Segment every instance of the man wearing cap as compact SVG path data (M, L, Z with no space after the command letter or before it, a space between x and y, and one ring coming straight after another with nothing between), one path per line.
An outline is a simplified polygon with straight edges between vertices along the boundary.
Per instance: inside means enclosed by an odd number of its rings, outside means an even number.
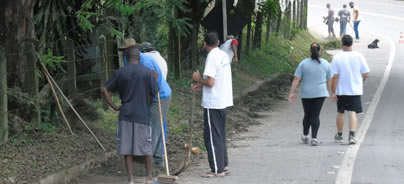
M156 51L152 44L148 42L143 42L141 45L141 52L154 58L160 68L160 69L162 72L164 79L167 80L167 77L168 69L166 60L164 59L158 51Z
M140 53L140 60L139 64L140 64L153 71L157 74L157 80L158 86L160 90L161 107L162 111L163 121L166 122L167 118L168 111L169 105L171 101L171 89L169 85L164 78L163 74L159 66L156 61L152 56L144 54L145 53ZM153 158L154 162L157 167L164 167L162 137L160 119L160 114L158 106L158 101L157 97L155 97L150 107L151 112L152 130L152 136ZM136 44L136 41L132 38L128 38L130 39L125 39L125 45L119 49L125 49L124 47L134 43L139 49L143 46L140 44Z

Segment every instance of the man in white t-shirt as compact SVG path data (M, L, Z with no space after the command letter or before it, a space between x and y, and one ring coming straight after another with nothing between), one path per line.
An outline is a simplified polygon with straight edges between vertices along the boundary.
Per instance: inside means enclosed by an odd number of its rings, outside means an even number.
M220 49L224 51L227 54L230 61L234 61L234 64L237 64L238 62L237 49L238 45L238 41L232 35L228 35L227 38L227 39L221 46L220 44Z
M155 50L152 44L148 42L143 42L141 45L141 51L147 55L152 56L156 62L160 69L162 73L165 80L167 80L167 77L168 69L166 60L163 58L159 52Z
M349 144L356 144L355 135L355 131L357 127L357 113L362 113L361 95L363 95L363 83L367 78L370 71L364 56L360 53L352 50L352 46L353 38L349 35L344 35L342 38L342 43L343 51L333 57L331 66L334 74L332 88L332 98L337 101L337 107L338 111L337 120L337 127L338 131L335 137L335 141L339 142L343 142L342 132L344 124L344 112L349 111Z
M204 110L204 140L208 155L209 164L211 170L203 175L201 177L224 177L228 171L228 160L226 142L226 108L234 105L233 104L232 82L231 67L231 62L226 53L221 50L217 47L219 43L217 32L210 32L205 35L204 42L204 48L209 52L206 60L203 78L201 78L199 71L193 73L192 78L197 83L191 86L193 90L197 91L203 88L202 99L202 106Z
M358 6L355 6L354 2L351 1L349 4L350 7L353 11L352 16L353 14L354 29L356 41L359 41L359 29L358 31L359 23L360 23L362 19L361 20L361 16Z

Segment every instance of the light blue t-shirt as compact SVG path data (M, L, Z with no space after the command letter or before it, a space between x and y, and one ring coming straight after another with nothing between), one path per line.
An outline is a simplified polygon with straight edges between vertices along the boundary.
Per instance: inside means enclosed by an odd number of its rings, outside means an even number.
M156 71L158 75L158 79L157 81L160 91L160 98L163 99L167 99L170 95L171 97L171 89L169 85L164 78L162 73L158 65L152 56L147 55L142 53L140 53L140 60L139 64L140 64L151 70L152 70ZM124 65L125 66L127 65L127 61L125 56ZM155 97L154 100L157 100L157 97Z
M300 97L303 98L309 98L328 97L329 93L327 87L327 80L334 76L331 69L331 65L324 59L320 58L320 63L316 60L310 59L312 58L307 58L302 61L298 66L294 75L301 78L301 82Z

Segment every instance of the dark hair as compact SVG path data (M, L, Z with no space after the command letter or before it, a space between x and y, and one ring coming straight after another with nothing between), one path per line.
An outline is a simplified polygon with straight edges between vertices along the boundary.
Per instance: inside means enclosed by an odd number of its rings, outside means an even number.
M320 51L321 49L320 44L319 44L315 42L314 41L311 45L310 49L311 55L311 57L313 60L317 60L318 63L322 63L320 61Z
M344 35L341 40L342 41L342 45L345 46L349 46L347 47L352 46L353 42L353 38L349 35Z
M129 63L131 59L135 59L139 60L140 59L140 55L139 51L140 52L138 48L136 47L138 46L132 46L128 48L127 49L127 58Z
M343 4L343 8L347 8L347 5L345 4Z
M216 32L208 32L207 34L206 32L204 39L205 43L209 46L216 46L219 39L218 37L218 33Z

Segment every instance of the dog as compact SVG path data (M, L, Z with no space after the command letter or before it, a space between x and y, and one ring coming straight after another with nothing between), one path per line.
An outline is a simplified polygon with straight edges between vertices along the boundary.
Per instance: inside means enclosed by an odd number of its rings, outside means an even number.
M379 40L377 39L375 39L372 43L368 45L368 48L371 49L379 48L378 45Z

